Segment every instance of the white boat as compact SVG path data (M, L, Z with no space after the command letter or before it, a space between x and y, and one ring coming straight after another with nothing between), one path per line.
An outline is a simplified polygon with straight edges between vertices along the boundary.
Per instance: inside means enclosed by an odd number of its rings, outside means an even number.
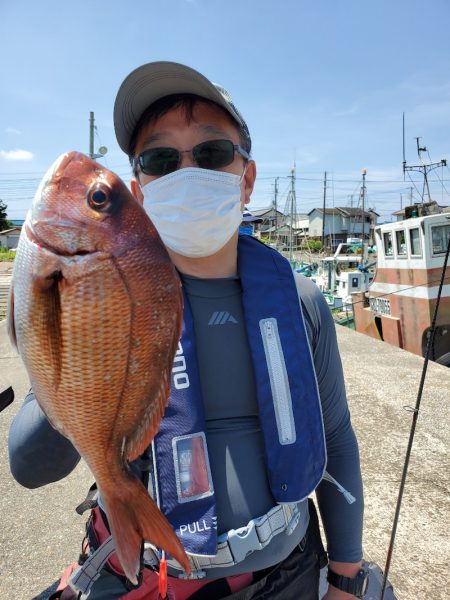
M374 277L375 258L371 263L367 263L367 250L361 262L361 246L354 243L340 243L333 256L324 258L318 261L318 271L310 276L324 295L328 305L333 309L341 308L351 312L352 306L351 294L357 292L363 292L367 290Z

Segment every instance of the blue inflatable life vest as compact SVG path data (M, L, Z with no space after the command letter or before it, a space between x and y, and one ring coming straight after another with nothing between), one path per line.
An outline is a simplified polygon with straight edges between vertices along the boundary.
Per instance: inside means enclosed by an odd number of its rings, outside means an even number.
M326 464L326 450L320 401L312 358L293 273L288 261L277 252L249 236L240 236L238 244L238 269L243 291L243 303L247 332L254 370L260 419L265 445L268 479L276 503L290 503L302 501L316 488L324 475ZM197 362L193 321L188 301L185 296L183 331L173 367L170 399L159 431L153 442L153 496L179 536L187 552L198 555L213 556L217 553L217 519L213 483L211 479L205 434L205 422Z

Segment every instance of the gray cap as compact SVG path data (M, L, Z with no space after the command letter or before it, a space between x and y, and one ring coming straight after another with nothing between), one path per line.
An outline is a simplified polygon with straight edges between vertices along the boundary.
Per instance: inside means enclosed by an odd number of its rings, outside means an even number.
M185 93L194 94L212 101L224 108L243 129L250 141L248 128L242 116L234 105L230 95L223 87L210 81L197 71L189 67L178 63L163 61L159 61L142 65L130 73L125 79L119 89L114 106L114 124L117 141L122 150L127 154L131 154L130 142L134 131L143 113L152 103L168 95Z

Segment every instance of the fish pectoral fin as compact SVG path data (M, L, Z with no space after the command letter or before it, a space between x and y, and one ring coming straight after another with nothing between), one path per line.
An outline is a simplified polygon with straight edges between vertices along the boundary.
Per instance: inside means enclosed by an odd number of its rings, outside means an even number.
M15 311L18 345L21 356L28 368L30 368L29 375L32 381L37 380L44 383L44 388L57 392L61 379L61 371L63 344L61 325L61 301L59 287L59 274L43 277L33 277L22 294L21 303L25 306L23 310L24 314L23 323L19 321L23 316L16 305ZM59 421L47 412L51 407L47 402L45 406L41 405L48 418L53 422ZM46 365L45 372L41 369L40 365Z
M114 478L114 490L109 493L99 486L114 541L118 558L127 577L131 582L136 583L140 565L140 553L142 540L145 540L162 549L172 556L180 563L187 573L191 572L189 561L182 545L170 524L154 502L141 482L131 473L124 472L127 481L119 481L119 477Z
M59 385L61 373L62 331L61 333L61 301L59 289L59 282L61 279L61 273L54 273L52 276L35 283L39 286L39 292L41 295L41 304L45 321L48 339L45 349L49 360L48 364L52 365L55 378L54 385Z

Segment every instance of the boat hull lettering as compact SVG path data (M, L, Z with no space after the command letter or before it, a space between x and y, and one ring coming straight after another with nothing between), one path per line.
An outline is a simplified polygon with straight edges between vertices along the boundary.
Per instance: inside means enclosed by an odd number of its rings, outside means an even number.
M390 300L385 298L374 297L369 298L370 309L375 313L390 316L391 314Z

